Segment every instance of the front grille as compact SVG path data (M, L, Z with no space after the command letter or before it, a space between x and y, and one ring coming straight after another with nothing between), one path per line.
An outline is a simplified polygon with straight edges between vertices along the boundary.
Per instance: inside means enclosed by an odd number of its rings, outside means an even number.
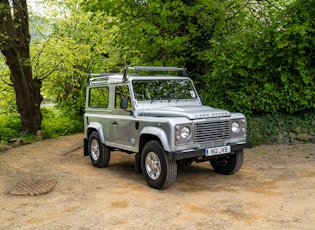
M214 141L227 139L230 138L230 122L228 121L218 121L214 122L211 122L195 123L194 128L195 131L194 136L195 142L199 143L204 142Z

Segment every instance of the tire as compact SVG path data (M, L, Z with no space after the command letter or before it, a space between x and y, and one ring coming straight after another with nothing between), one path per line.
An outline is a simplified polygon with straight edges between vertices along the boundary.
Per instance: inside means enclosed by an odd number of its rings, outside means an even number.
M225 156L219 157L215 159L211 159L210 162L215 172L226 175L230 175L236 173L242 166L244 157L243 150L239 150L237 151L234 152L236 153Z
M88 150L91 161L94 166L99 168L106 167L108 166L110 159L110 151L109 147L106 146L100 142L100 140L98 132L95 131L90 135L88 143Z
M141 165L142 171L146 181L150 187L161 190L165 189L171 186L175 180L177 175L177 165L175 160L171 160L164 150L160 142L155 140L147 142L142 150L141 159Z

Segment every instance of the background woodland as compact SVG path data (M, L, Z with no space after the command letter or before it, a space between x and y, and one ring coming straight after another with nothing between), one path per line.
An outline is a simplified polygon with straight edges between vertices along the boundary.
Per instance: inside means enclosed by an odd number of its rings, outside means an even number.
M7 141L15 137L30 137L41 129L45 138L82 131L87 73L94 72L121 72L125 65L152 65L186 67L206 105L245 113L248 119L249 137L257 144L269 142L289 143L299 141L314 142L315 130L315 0L231 0L227 1L215 0L123 0L109 1L97 0L11 1L0 1L0 15L2 22L0 29L0 140ZM12 62L6 54L14 47L18 50L29 44L29 55L13 55ZM10 68L10 63L18 64L23 71L15 77L12 73L15 68ZM57 104L53 107L39 107L43 102ZM16 83L26 79L26 85L19 89ZM23 29L19 34L19 28L29 28L29 37ZM11 15L13 27L8 27ZM23 27L22 22L28 22L27 27ZM24 100L29 94L31 99Z

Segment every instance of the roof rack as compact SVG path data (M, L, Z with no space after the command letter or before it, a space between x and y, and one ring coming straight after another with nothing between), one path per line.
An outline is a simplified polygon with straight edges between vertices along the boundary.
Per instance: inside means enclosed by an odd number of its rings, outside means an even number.
M186 77L188 76L186 68L171 67L155 66L138 66L130 67L126 66L125 69L123 77L123 81L124 81L128 78L127 77L129 70L144 71L164 71L168 72L177 71L182 71L182 76Z
M185 68L171 67L155 66L136 66L132 67L125 67L132 70L147 71L182 71L187 69Z
M88 86L92 81L99 81L108 80L109 76L115 75L117 73L89 73L88 76L87 82ZM98 77L96 78L90 78L92 77Z
M182 76L186 77L188 76L186 68L171 67L155 66L137 66L131 67L127 66L124 71L122 79L122 81L126 81L129 70L144 71L151 71L162 72L160 71L171 72L180 71L182 72ZM108 81L112 78L109 77L112 76L114 81L117 81L118 79L114 77L114 75L117 75L117 73L88 73L87 86L93 82L99 82ZM96 78L91 78L91 77L95 77Z

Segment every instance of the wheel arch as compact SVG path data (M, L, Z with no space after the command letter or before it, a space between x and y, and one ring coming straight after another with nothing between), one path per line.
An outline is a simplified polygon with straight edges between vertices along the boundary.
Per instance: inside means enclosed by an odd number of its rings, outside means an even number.
M100 139L101 143L105 144L105 136L103 132L103 128L101 124L95 122L91 122L87 128L87 139L88 139L93 131L97 131Z
M166 134L162 129L154 127L145 127L142 131L140 135L139 148L139 153L141 153L144 146L148 141L155 140L159 140L162 145L163 149L167 152L169 152L171 149L169 143L168 138Z

